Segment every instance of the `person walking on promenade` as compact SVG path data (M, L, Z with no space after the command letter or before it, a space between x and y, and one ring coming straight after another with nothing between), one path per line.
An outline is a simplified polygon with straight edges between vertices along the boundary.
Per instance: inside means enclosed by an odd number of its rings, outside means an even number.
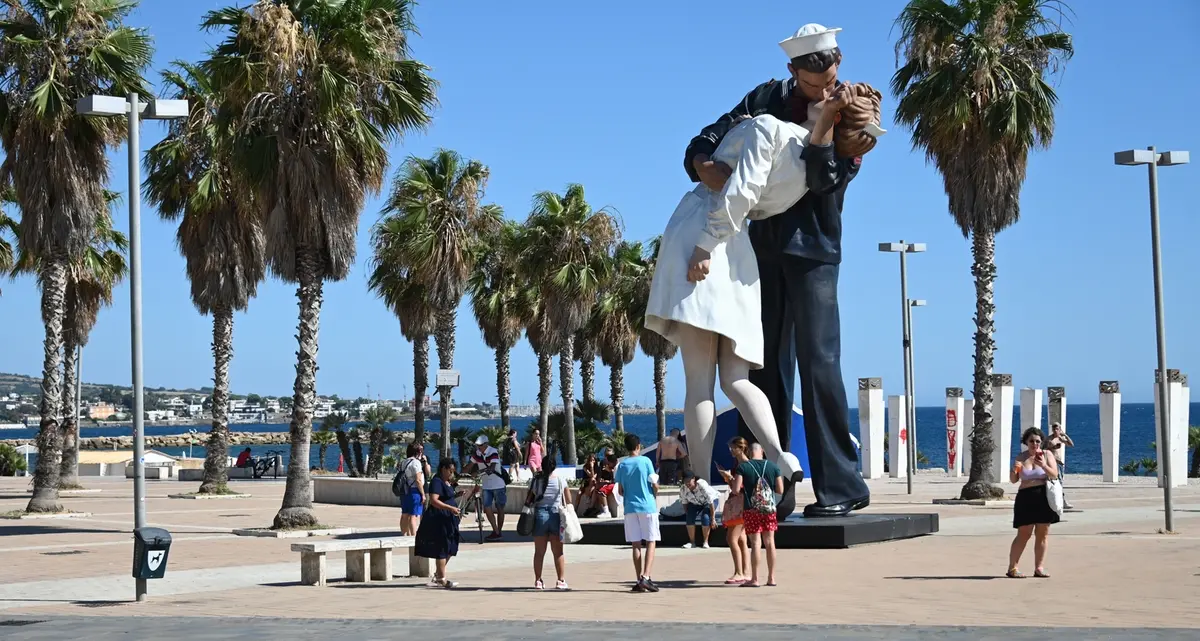
M460 512L455 497L456 464L453 459L447 458L439 461L438 474L433 480L430 487L430 511L422 520L416 534L414 551L417 556L435 560L436 569L428 587L441 587L451 589L457 587L457 583L447 579L447 567L449 559L457 555L459 544L459 522Z
M1074 446L1073 440L1068 436L1059 423L1054 423L1051 427L1051 434L1045 448L1053 453L1058 467L1060 484L1065 476L1066 469L1065 454L1065 448ZM1067 499L1064 490L1064 509L1074 509Z
M503 475L499 453L494 447L490 447L487 436L480 435L476 440L476 447L472 454L469 465L473 473L482 475L483 506L485 514L493 531L486 539L493 542L501 539L505 518L505 510L507 498L507 484Z
M1039 428L1031 427L1022 434L1022 443L1028 448L1019 454L1010 473L1010 482L1020 484L1014 503L1013 527L1018 530L1011 545L1007 578L1026 578L1018 569L1020 559L1031 536L1035 537L1035 578L1049 578L1044 568L1050 525L1059 522L1060 516L1051 506L1048 496L1048 482L1058 478L1057 460L1043 448L1043 434Z
M765 548L767 567L767 587L776 586L775 574L776 554L774 534L777 529L776 498L784 493L783 476L779 467L764 458L764 450L760 444L754 442L750 447L750 460L741 463L735 471L730 491L742 493L745 503L743 515L746 532L750 539L751 551L751 577L741 587L759 587L759 547Z
M426 500L425 484L428 477L428 463L424 456L423 445L414 442L407 445L406 452L407 458L402 462L401 468L404 480L403 485L406 491L400 497L402 512L400 525L403 536L414 536L419 527Z
M696 476L694 472L689 470L683 473L683 482L680 489L680 499L685 509L685 519L689 542L683 546L686 550L697 546L708 550L711 528L715 520L715 502L720 496L707 482ZM702 542L698 546L695 531L697 525L701 526L703 538Z
M750 567L750 552L744 526L744 499L741 492L736 492L731 489L722 510L722 525L727 529L726 538L733 562L733 574L725 581L725 585L740 585L746 582ZM748 459L747 453L749 446L745 438L738 436L729 441L729 449L734 461L734 470ZM717 467L726 484L732 487L733 473Z
M534 545L533 567L535 576L535 590L545 590L542 575L545 555L548 545L552 551L557 578L556 589L564 591L569 589L565 576L566 562L560 533L561 525L561 509L572 509L568 501L569 494L566 482L554 474L557 464L551 459L543 461L541 470L531 483L526 502L534 507L534 527L533 531Z
M525 459L530 470L535 474L540 470L545 453L545 448L540 430L534 429L527 448Z
M637 434L626 434L624 444L630 456L619 462L614 477L624 501L624 526L626 539L632 546L636 582L632 592L659 592L658 588L651 578L656 544L660 539L657 502L656 497L658 486L650 459L641 455L641 443Z

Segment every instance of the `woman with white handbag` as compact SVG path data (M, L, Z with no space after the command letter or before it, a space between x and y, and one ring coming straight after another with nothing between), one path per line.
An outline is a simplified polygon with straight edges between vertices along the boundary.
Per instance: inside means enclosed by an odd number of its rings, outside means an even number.
M1049 574L1045 572L1044 565L1048 544L1049 526L1060 521L1063 504L1061 488L1059 484L1056 458L1041 447L1045 437L1039 428L1031 427L1023 432L1021 442L1028 448L1018 456L1010 473L1010 482L1020 484L1014 503L1013 527L1018 531L1011 545L1009 564L1006 576L1010 578L1026 578L1018 569L1019 561L1030 538L1035 537L1035 578L1049 578Z
M573 517L573 508L570 504L567 481L555 475L556 464L553 458L548 457L541 462L540 470L531 483L526 503L533 508L533 526L532 533L535 545L533 563L535 578L534 590L544 590L542 575L545 555L548 545L552 551L557 578L556 589L564 591L569 589L565 576L565 560L561 530L564 518L569 511Z

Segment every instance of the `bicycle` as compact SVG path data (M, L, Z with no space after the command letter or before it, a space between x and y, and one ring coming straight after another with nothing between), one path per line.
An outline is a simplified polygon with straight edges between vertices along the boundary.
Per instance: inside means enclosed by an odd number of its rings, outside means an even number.
M468 490L463 491L459 500L460 512L460 519L474 512L478 530L478 543L482 545L485 539L484 531L485 521L483 510L482 494L481 490L482 484L480 475L472 475L472 487ZM466 542L466 536L460 526L459 542Z
M269 471L273 471L274 478L278 480L278 469L275 464L278 456L280 459L284 452L279 450L269 450L264 457L261 457L256 460L253 467L253 478L260 479Z

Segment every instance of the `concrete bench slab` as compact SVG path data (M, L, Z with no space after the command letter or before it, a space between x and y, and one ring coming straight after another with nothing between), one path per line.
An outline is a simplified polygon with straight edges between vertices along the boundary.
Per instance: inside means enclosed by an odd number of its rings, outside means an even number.
M381 539L366 538L296 543L291 545L292 552L301 552L301 582L306 585L324 586L327 582L326 554L330 552L346 552L346 581L351 582L390 581L393 573L392 550L407 548L409 552L409 576L429 577L429 560L415 555L415 537L394 537Z

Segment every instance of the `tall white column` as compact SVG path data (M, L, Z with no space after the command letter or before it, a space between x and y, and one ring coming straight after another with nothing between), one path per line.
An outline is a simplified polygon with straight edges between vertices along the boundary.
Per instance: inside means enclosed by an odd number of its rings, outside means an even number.
M1042 390L1033 388L1022 388L1020 391L1019 401L1020 411L1020 421L1016 431L1018 434L1030 427L1036 427L1040 429L1042 425Z
M962 447L962 468L969 477L972 460L972 450L971 446L972 436L974 429L974 399L964 399L963 425L962 434L965 442Z
M862 476L867 479L881 478L884 474L884 465L885 405L881 378L859 378L858 383L859 436L861 451Z
M962 388L952 387L946 389L946 428L947 474L952 477L961 477L963 472L963 462L962 455L964 447L964 424L965 418L964 414L965 404Z
M1047 389L1048 395L1048 419L1049 423L1046 433L1048 437L1051 428L1056 424L1060 425L1064 434L1068 433L1067 412L1067 400L1065 394L1065 387L1050 387ZM1064 447L1062 450L1062 462L1067 463L1067 453L1069 448Z
M1168 445L1166 450L1171 457L1172 479L1172 488L1187 485L1187 466L1186 451L1188 402L1190 394L1185 385L1186 378L1178 369L1167 369L1169 414L1168 419ZM1155 426L1156 460L1160 461L1158 469L1159 488L1164 484L1162 459L1164 455L1164 445L1158 427L1162 410L1158 401L1161 378L1156 369L1155 378Z
M894 478L907 478L907 412L905 395L893 395L888 397L888 416L889 422L888 437L889 459L889 477Z
M1120 456L1121 397L1118 381L1102 381L1099 386L1100 398L1099 407L1100 413L1102 463L1102 481L1109 483L1117 483L1119 478Z
M994 451L992 463L995 476L998 481L1007 478L1010 470L1012 454L1013 430L1014 387L1012 381L1012 374L996 374L992 376L993 394L993 436L996 447Z

